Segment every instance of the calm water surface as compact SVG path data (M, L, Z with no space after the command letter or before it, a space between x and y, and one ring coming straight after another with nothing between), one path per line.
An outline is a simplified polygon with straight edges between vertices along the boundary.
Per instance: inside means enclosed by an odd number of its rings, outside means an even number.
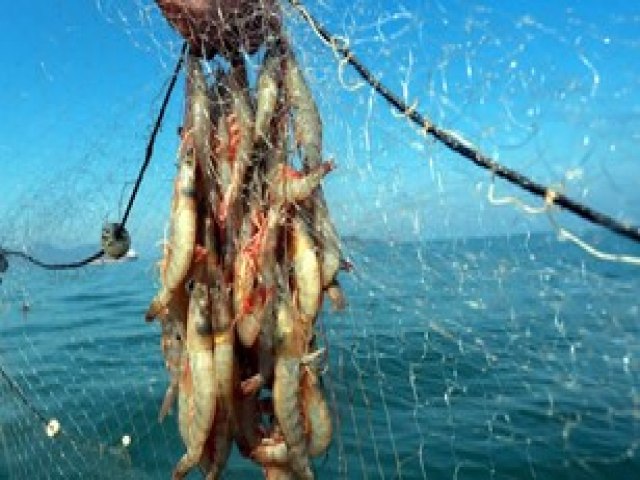
M335 440L327 456L316 461L318 478L541 479L632 479L640 476L640 270L596 261L572 248L545 237L500 239L401 244L351 240L346 247L357 268L342 280L351 305L344 313L323 312L321 323L331 356L323 384L335 415ZM156 416L167 382L159 348L159 325L145 323L142 316L155 289L151 259L134 263L86 269L79 273L47 274L17 264L5 275L0 298L0 362L28 403L4 377L0 381L0 478L166 478L183 451L173 415L158 425ZM252 478L260 472L235 452L227 468L226 478ZM40 416L59 419L64 432L54 439L46 438ZM123 434L133 439L128 449L120 447ZM19 308L26 299L31 309L24 315Z

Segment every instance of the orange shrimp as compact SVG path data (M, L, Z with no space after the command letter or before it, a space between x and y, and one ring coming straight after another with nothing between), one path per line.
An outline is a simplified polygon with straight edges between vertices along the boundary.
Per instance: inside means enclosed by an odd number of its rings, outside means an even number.
M236 313L237 330L241 341L244 346L249 347L253 345L259 332L262 319L271 312L271 305L275 290L272 272L274 261L275 237L280 221L279 211L272 209L264 216L259 202L254 202L249 217L246 221L252 223L255 230L254 236L247 238L250 231L248 227L244 231L244 238L240 241L241 248L236 258L234 285L234 306Z
M232 165L230 181L226 189L219 209L218 216L220 222L224 223L238 198L245 179L245 173L251 161L253 145L254 115L248 93L246 68L243 61L239 60L232 68L230 79L230 91L232 102L232 114L228 117L231 123L229 127L230 136L229 147L229 159Z

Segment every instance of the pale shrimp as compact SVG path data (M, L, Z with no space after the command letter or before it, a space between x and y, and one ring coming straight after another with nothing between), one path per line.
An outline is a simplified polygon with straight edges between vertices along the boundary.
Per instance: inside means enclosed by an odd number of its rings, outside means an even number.
M183 285L190 268L194 251L196 227L195 172L195 161L191 135L187 131L180 147L178 175L175 184L174 203L170 239L162 280L162 285L160 290L153 300L144 318L149 321L157 316L166 312L167 306L174 292Z
M333 309L339 311L344 309L346 305L346 299L341 287L337 279L337 275L339 270L344 267L345 263L343 259L337 232L329 216L327 207L321 192L317 191L313 198L314 206L313 210L316 229L315 228L316 239L318 246L321 272L322 286L326 293L332 305Z
M213 114L208 94L208 88L200 60L190 55L187 62L187 98L191 99L187 106L187 111L185 115L186 123L185 127L193 132L195 157L198 166L202 175L205 197L209 205L213 206L217 204L217 188L211 158L213 154L211 133L213 129Z
M302 414L304 419L307 453L313 457L321 455L326 452L332 437L332 425L330 411L318 383L316 375L312 368L303 365L302 375L300 385L300 399ZM263 439L260 445L255 448L252 453L252 458L262 465L275 465L286 466L290 460L288 445L275 433L269 438Z
M269 127L275 111L279 92L278 84L279 70L282 65L282 57L272 50L268 52L259 74L257 82L256 112L254 126L254 142L267 140Z
M289 251L291 256L290 261L293 268L293 277L295 290L294 297L296 301L296 306L301 314L310 320L314 320L320 310L322 298L322 287L320 265L313 240L309 234L305 224L299 217L293 217L292 222L289 241L290 245Z
M323 394L319 386L316 374L311 367L304 367L300 389L301 389L301 402L303 414L309 427L307 438L307 446L309 455L313 457L321 455L325 452L331 442L332 434L332 429L331 414Z
M306 351L310 339L309 327L303 319L298 317L289 299L283 298L278 307L276 323L276 348L273 389L273 403L274 413L282 432L287 448L289 465L296 476L305 479L310 479L314 478L311 468L304 431L300 399L301 360Z
M294 111L294 132L298 146L302 152L302 158L303 166L306 171L316 168L322 161L322 122L311 91L292 53L289 53L286 58L284 75L286 92L290 103ZM311 225L317 240L320 253L323 284L324 289L333 284L329 298L332 302L334 309L339 310L344 308L346 301L340 287L336 287L334 283L337 273L341 256L340 244L337 232L330 217L322 189L320 186L314 193L311 199L305 203L305 208L311 219Z
M174 469L173 478L178 479L183 478L201 459L207 439L214 421L216 406L216 370L214 360L212 335L202 335L196 330L196 325L204 322L210 315L209 298L207 285L201 282L201 276L197 275L192 289L187 322L186 351L186 362L180 383L179 404L179 416L180 428L187 450Z
M252 459L259 464L265 466L272 465L287 466L289 461L289 452L286 444L284 440L271 437L262 440L261 444L252 450Z
M234 433L235 420L234 407L234 386L236 382L237 370L234 355L234 333L232 328L230 307L227 296L223 293L218 298L214 297L212 302L214 310L216 332L213 336L213 366L215 374L216 407L215 420L211 429L206 447L207 467L207 480L218 478L227 462L231 449ZM224 292L224 289L218 289L217 292Z
M220 476L228 460L231 450L234 436L233 427L233 418L218 405L215 415L215 420L208 439L205 446L205 453L200 463L206 474L205 476L206 480L215 480Z
M286 55L284 63L284 83L287 99L294 112L294 117L293 121L295 137L298 145L302 152L303 166L307 169L312 169L318 166L322 160L322 123L317 106L314 101L312 93L306 82L293 53L289 51Z

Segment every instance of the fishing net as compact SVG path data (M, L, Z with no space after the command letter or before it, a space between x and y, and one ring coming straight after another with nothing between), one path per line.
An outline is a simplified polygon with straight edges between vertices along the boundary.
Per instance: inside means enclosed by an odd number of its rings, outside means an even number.
M469 0L406 2L309 2L304 6L407 104L497 161L549 187L546 198L538 198L459 157L392 109L293 7L283 1L284 23L324 121L324 155L338 165L322 183L326 199L352 271L339 274L349 306L339 313L325 305L316 327L329 353L321 381L333 416L334 438L327 454L313 461L317 478L635 478L640 470L640 322L638 245L576 218L554 204L553 194L564 194L628 224L640 224L637 147L640 137L640 39L640 7L632 2L479 2ZM135 262L93 265L67 271L46 271L12 255L0 287L0 478L167 478L184 450L174 413L159 423L156 417L169 380L160 351L160 325L144 323L143 316L158 286L157 266L168 221L184 102L184 80L180 77L127 226L139 257ZM73 262L97 251L102 223L118 221L130 196L181 42L151 1L102 0L61 7L43 1L28 12L20 5L5 6L5 72L0 93L4 107L1 153L0 247L54 263ZM260 469L234 450L223 478L255 478ZM247 59L252 82L260 66L260 54Z

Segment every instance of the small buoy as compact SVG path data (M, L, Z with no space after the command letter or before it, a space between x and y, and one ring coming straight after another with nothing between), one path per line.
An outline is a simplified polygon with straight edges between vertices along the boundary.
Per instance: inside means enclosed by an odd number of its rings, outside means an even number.
M131 442L131 437L128 435L124 435L121 441L124 448L126 448L130 446Z
M118 259L124 256L129 251L131 242L129 234L125 228L116 223L107 223L102 227L101 242L102 248L107 256L114 259Z
M49 438L53 438L59 434L60 430L60 424L58 420L54 418L48 421L45 429L46 433Z

